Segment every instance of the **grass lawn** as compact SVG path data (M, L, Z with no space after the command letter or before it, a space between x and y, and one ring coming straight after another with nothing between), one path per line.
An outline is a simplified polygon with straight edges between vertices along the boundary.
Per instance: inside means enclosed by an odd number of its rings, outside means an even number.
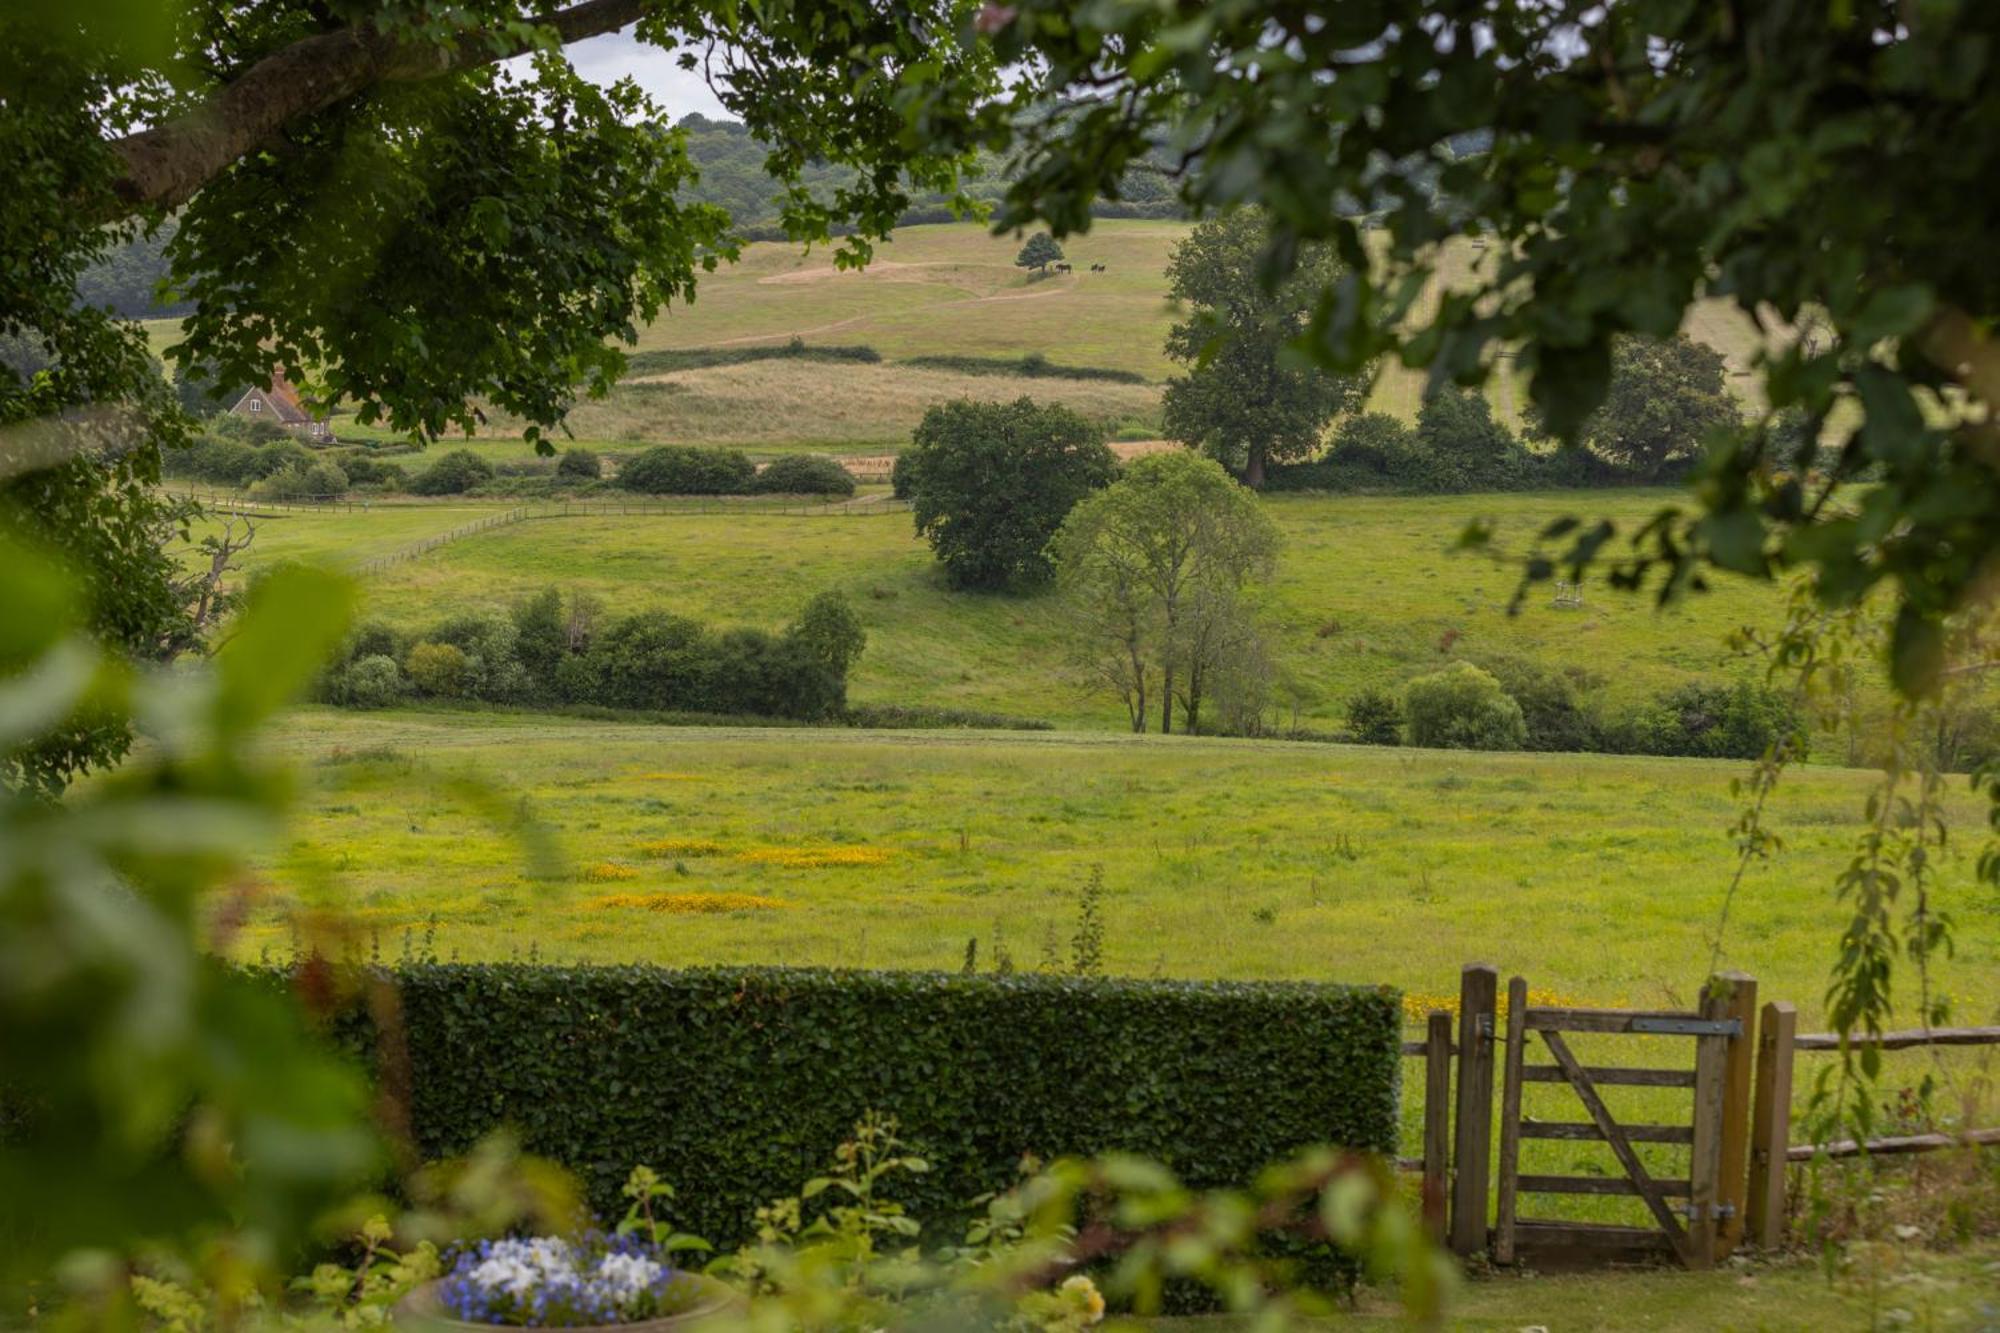
M1814 1263L1799 1260L1728 1267L1712 1274L1658 1270L1566 1276L1498 1276L1464 1284L1447 1307L1444 1329L1516 1332L1538 1328L1554 1333L1753 1333L1832 1333L1849 1330L1989 1330L2000 1324L2000 1245L1988 1242L1938 1254L1913 1246L1850 1252L1843 1267L1831 1276ZM1306 1325L1313 1329L1400 1327L1395 1306L1377 1293L1365 1293L1354 1315ZM1247 1321L1218 1317L1147 1321L1155 1333L1244 1333Z
M1088 728L1126 726L1120 703L1065 687L1062 648L1045 598L961 595L946 590L906 514L854 518L600 517L537 521L478 534L383 573L369 588L369 613L412 628L437 619L439 606L500 608L548 583L594 591L617 609L665 608L716 622L780 625L819 590L841 589L857 607L871 638L850 691L857 701L982 708ZM1773 625L1780 609L1778 589L1731 578L1673 610L1656 611L1649 600L1592 585L1583 610L1556 610L1542 590L1514 617L1506 611L1517 580L1511 568L1448 549L1470 517L1496 519L1501 543L1518 552L1544 522L1565 512L1637 521L1674 497L1662 491L1424 498L1271 497L1265 501L1287 538L1269 613L1288 683L1282 693L1310 726L1337 727L1347 695L1364 684L1393 685L1455 657L1516 654L1595 675L1613 699L1629 699L1738 669L1722 640L1745 622ZM312 520L361 529L378 521L374 514Z
M239 560L246 569L286 560L339 565L357 563L394 551L497 512L494 504L438 504L378 506L365 511L273 509L258 514L254 502L246 502L255 531L251 547ZM197 528L197 537L218 531L227 515L218 515ZM200 559L197 552L189 552L189 559Z

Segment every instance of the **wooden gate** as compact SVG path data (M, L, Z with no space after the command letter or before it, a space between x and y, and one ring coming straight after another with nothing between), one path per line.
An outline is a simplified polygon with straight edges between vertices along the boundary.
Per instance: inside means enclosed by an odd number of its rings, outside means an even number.
M1483 1043L1488 1063L1497 1044L1502 1068L1496 1223L1486 1241L1499 1264L1538 1258L1574 1262L1582 1255L1675 1257L1690 1268L1707 1268L1729 1252L1743 1232L1755 981L1739 973L1710 979L1699 1011L1599 1009L1530 1005L1526 980L1516 977L1509 984L1504 1041ZM1626 1034L1693 1044L1692 1067L1585 1065L1574 1052L1566 1034ZM1654 1224L1640 1227L1525 1218L1517 1212L1521 1194L1624 1196L1639 1198ZM1604 1142L1623 1173L1615 1176L1523 1174L1519 1168L1522 1139ZM1611 1113L1600 1090L1610 1085L1692 1090L1687 1118L1668 1124L1623 1123ZM1522 1086L1528 1082L1566 1084L1582 1108L1580 1120L1536 1120L1522 1115ZM1687 1171L1656 1176L1634 1145L1663 1144L1686 1149ZM1480 1152L1487 1127L1461 1124L1460 1184L1468 1184L1466 1150ZM1497 977L1475 979L1468 968L1466 995L1493 996ZM1484 1222L1484 1178L1477 1180L1478 1200L1460 1194L1458 1202ZM1486 1230L1467 1215L1453 1237L1468 1239ZM1477 1101L1481 1077L1462 1066L1462 1083ZM1551 1063L1529 1063L1531 1045L1539 1047ZM1461 1030L1471 1036L1482 1026L1477 1014ZM1482 1082L1492 1087L1490 1062Z

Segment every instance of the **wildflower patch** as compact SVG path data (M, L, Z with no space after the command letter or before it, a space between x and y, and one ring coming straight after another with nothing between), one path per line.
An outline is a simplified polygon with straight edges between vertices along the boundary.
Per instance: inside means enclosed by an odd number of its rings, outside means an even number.
M589 866L584 869L581 877L587 882L614 882L631 880L638 878L639 873L636 868L609 861L604 861Z
M735 859L747 863L790 869L810 869L882 866L891 860L891 852L881 848L854 846L831 846L827 847L770 847L749 849L738 853Z
M690 892L651 894L610 894L593 899L584 905L593 910L637 909L667 914L719 914L787 908L792 905L783 900L758 895L728 892Z
M724 845L718 842L702 839L661 839L640 844L638 851L645 857L657 859L690 859L717 856L726 852Z

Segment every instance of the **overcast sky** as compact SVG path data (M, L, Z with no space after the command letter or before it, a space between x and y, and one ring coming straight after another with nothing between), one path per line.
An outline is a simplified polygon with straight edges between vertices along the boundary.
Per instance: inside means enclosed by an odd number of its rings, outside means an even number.
M565 48L577 71L596 82L607 84L628 75L675 120L693 111L715 118L730 118L697 72L682 71L676 63L676 53L639 42L629 30L588 39Z

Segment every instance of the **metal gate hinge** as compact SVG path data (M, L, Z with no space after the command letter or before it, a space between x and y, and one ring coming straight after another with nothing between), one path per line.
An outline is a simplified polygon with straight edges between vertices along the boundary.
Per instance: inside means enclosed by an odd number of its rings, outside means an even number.
M1486 1040L1492 1040L1495 1034L1495 1016L1486 1012L1475 1015L1475 1029L1478 1036Z
M1736 1018L1716 1019L1654 1017L1640 1017L1631 1019L1629 1030L1634 1033L1648 1034L1741 1037L1743 1024Z

